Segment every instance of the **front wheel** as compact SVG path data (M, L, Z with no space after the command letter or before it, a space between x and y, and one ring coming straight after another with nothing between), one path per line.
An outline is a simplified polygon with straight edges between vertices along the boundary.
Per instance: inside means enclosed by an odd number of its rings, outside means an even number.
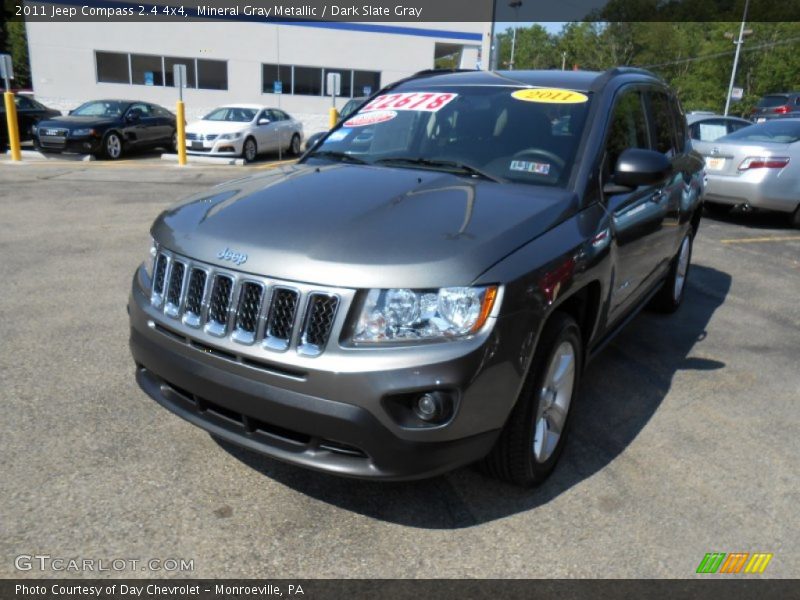
M800 206L799 204L797 208L791 217L791 225L795 228L800 229Z
M111 132L104 138L102 152L104 157L110 160L118 160L122 155L122 141L117 133Z
M570 422L571 408L577 395L583 363L583 354L580 330L575 320L569 315L557 312L548 321L540 337L526 382L518 400L493 449L480 465L489 475L518 485L528 486L542 483L554 468L564 448Z
M681 305L690 268L693 242L693 232L689 231L683 239L678 252L672 261L668 275L661 288L651 302L651 307L660 312L669 313L675 312Z
M256 159L257 155L257 146L255 140L251 137L249 137L244 141L242 153L242 157L244 161L248 163L252 162Z
M290 153L294 156L298 156L301 151L301 144L300 135L294 134L291 139L290 146Z

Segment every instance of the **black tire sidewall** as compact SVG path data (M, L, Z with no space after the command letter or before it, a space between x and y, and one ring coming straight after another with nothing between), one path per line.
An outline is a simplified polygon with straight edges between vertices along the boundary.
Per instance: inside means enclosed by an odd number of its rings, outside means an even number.
M255 139L251 137L249 137L244 140L242 151L242 157L246 163L255 161L258 155L258 148ZM247 151L248 143L252 143L254 147L255 151L252 158L248 158Z
M292 155L296 156L300 154L301 148L301 143L299 135L293 133L290 143L290 151Z
M109 160L117 160L122 157L123 151L123 146L122 139L117 133L112 131L107 133L104 137L102 143L102 149L101 153L103 157ZM110 155L108 151L108 141L114 135L119 141L120 147L120 151L119 155L115 157Z

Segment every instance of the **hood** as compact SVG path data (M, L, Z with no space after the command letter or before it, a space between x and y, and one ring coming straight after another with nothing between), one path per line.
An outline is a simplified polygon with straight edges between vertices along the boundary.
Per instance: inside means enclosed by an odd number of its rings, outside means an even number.
M84 116L78 116L68 115L45 119L38 122L38 127L43 127L64 128L71 129L87 127L100 127L115 124L120 120L106 117Z
M345 287L400 287L429 288L470 284L487 268L567 217L577 204L574 194L565 190L518 184L502 184L427 170L338 164L322 166L300 165L221 185L161 213L151 230L157 242L178 253L222 267L285 280ZM248 258L240 265L218 258L227 248L229 257L244 253Z
M186 128L186 131L191 133L214 134L231 133L244 130L250 126L250 122L215 121L214 121L200 120L189 123Z

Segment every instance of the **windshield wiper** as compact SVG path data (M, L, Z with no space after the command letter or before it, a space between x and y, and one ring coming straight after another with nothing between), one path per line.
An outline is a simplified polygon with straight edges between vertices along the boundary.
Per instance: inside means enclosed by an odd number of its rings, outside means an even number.
M376 160L374 164L401 164L412 165L440 169L460 171L465 174L475 176L498 183L503 183L502 179L486 172L474 166L458 161L451 160L431 159L420 157L416 158L404 157L395 157Z
M326 158L343 162L350 162L356 164L368 164L368 162L356 156L343 152L338 151L322 150L309 155L309 158Z

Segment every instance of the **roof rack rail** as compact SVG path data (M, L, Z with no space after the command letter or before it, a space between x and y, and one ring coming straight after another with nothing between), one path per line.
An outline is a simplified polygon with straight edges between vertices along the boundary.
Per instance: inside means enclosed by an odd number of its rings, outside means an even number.
M419 71L414 74L410 78L421 76L441 74L449 73L470 72L475 72L479 70L477 69L447 68L434 68L432 69L427 69Z
M600 75L592 84L589 89L592 91L596 91L600 89L613 77L626 74L638 74L654 78L660 81L664 80L650 70L637 67L619 66L607 70Z

